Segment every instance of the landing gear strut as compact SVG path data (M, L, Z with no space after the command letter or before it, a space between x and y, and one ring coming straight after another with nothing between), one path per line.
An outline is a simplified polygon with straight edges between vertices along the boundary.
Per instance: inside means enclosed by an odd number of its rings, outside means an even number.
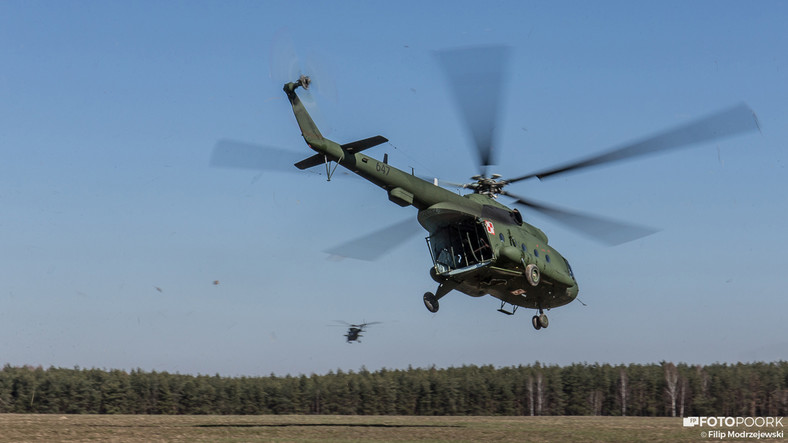
M440 284L435 294L430 292L426 292L423 297L423 301L427 309L432 313L437 313L439 309L439 304L438 300L454 289L455 285L448 284L444 282Z
M539 315L534 315L532 318L532 323L533 327L537 330L548 327L549 321L547 315L543 313L543 309L539 309Z
M512 305L512 310L507 312L504 308L506 302L502 300L500 309L497 311L508 315L514 315L518 307L517 305Z

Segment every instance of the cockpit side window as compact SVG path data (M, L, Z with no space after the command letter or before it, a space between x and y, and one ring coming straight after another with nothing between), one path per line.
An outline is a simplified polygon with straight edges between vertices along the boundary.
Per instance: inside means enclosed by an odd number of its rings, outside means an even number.
M572 279L575 279L572 268L571 267L569 263L565 258L564 261L566 264L567 270L569 274Z

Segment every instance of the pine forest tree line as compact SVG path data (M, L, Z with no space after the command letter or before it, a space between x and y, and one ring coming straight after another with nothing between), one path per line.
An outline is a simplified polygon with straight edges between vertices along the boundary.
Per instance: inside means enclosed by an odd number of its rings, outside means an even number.
M516 367L466 366L443 369L431 368L346 372L339 370L323 375L248 377L228 377L117 370L14 367L7 365L0 372L0 413L118 414L312 414L387 415L584 415L637 416L788 416L788 361L770 363L711 364L706 366L666 363L641 365L577 364L562 366L536 364Z

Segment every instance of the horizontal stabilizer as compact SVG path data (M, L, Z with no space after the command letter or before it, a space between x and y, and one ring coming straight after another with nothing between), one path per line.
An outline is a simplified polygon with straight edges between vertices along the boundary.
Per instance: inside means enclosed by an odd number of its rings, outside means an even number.
M389 141L384 137L379 135L373 137L353 142L347 144L341 145L342 149L351 154L359 152Z
M379 135L372 137L342 145L341 148L346 152L350 154L354 154L389 141L384 137ZM324 154L316 154L312 156L293 164L298 168L302 170L325 163L326 161Z
M294 164L298 168L302 170L315 166L325 163L325 154L316 154Z

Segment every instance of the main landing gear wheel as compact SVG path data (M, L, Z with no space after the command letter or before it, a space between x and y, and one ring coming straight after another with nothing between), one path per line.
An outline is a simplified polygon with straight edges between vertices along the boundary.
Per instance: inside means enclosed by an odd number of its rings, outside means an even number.
M537 330L539 330L543 328L547 328L549 324L549 322L548 318L546 314L543 313L539 315L534 315L532 318L532 323L533 327Z
M432 313L437 313L439 309L439 303L437 298L434 294L430 292L426 292L423 297L423 300L426 308Z

